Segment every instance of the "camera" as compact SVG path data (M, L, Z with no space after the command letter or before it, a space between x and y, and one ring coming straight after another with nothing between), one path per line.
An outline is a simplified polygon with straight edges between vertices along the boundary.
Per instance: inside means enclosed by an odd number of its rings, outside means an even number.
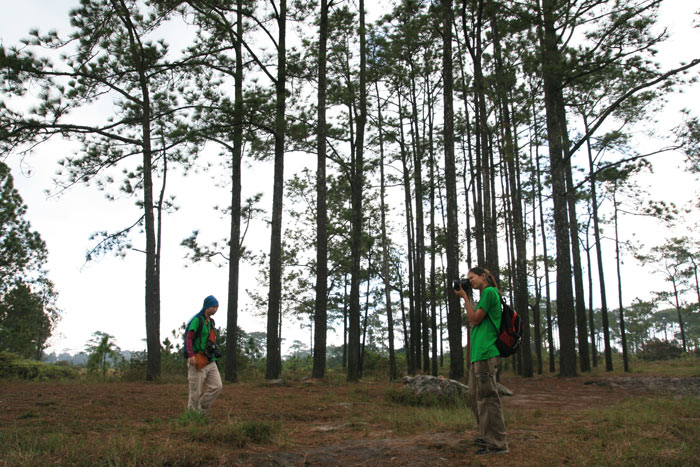
M461 288L466 292L469 293L471 290L471 284L468 279L462 279L458 280L454 280L453 282L453 286L454 290L459 290L461 284Z
M210 361L214 358L221 359L222 355L216 343L210 340L207 340L206 345L204 350L204 354Z

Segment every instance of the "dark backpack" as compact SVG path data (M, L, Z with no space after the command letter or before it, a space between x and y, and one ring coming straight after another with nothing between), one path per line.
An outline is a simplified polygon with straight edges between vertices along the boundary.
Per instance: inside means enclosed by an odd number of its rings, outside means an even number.
M497 329L497 338L495 344L499 352L502 357L507 357L516 352L520 344L523 332L523 328L520 316L508 305L503 297L501 297L502 313L500 328ZM489 319L495 328L495 324L489 315Z
M186 325L184 334L183 339L183 347L182 354L185 359L189 358L188 357L187 352L187 346L186 342L188 330L192 321L193 320L198 317L202 318L199 312L191 318ZM193 339L194 341L201 334L203 327L204 320L199 318L197 328L195 331L195 335ZM213 318L210 318L210 329L214 329L215 327Z

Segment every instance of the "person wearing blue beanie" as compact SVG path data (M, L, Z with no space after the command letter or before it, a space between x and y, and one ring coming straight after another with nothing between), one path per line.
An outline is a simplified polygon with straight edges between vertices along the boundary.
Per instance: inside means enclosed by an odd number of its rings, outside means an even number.
M213 307L217 307L218 309L219 304L218 300L212 295L209 295L204 299L202 309L200 310L200 314L204 313L206 309Z
M218 310L219 305L218 301L212 294L204 299L201 310L195 315L187 326L185 343L188 357L188 378L189 388L188 409L207 414L222 389L222 383L217 364L218 351L215 347L216 339L215 323L212 317Z

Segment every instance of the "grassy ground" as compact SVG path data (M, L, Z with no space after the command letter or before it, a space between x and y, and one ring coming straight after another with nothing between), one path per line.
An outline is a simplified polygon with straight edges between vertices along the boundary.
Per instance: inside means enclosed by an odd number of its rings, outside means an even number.
M421 407L403 404L393 395L402 385L368 380L348 385L335 376L326 381L298 381L281 388L257 383L226 384L210 418L186 412L187 385L169 384L71 381L46 383L0 380L0 465L280 465L602 465L700 465L700 398L661 391L657 393L584 383L611 376L596 370L592 376L565 378L547 375L524 378L504 375L502 382L516 394L503 400L511 453L477 458L470 441L477 435L471 410L463 404L447 406ZM682 360L668 364L636 365L637 371L630 376L699 377L698 361Z

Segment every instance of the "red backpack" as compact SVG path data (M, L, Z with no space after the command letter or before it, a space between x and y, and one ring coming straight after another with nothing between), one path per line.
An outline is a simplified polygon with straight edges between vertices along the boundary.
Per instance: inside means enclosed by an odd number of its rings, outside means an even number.
M520 316L508 305L503 297L501 297L502 313L500 328L497 328L497 338L495 344L499 352L502 357L507 357L516 352L520 344L523 332L523 327ZM491 323L496 327L495 324L488 314Z

